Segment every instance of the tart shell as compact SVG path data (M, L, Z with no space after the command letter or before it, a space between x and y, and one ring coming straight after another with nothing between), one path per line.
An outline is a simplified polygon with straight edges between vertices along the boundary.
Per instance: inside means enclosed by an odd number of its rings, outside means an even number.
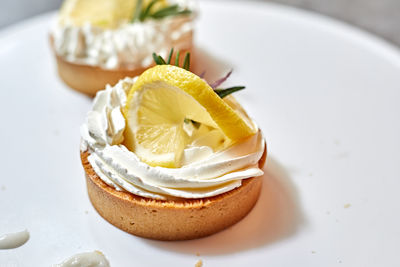
M97 212L107 221L117 227L131 234L151 239L162 240L185 240L198 238L210 235L226 228L234 224L244 218L257 202L261 189L263 176L244 179L241 186L230 191L213 197L198 199L156 200L142 197L126 192L117 190L103 182L93 169L88 160L89 151L81 152L81 159L86 175L87 189L90 200ZM263 156L259 161L259 167L263 168L267 153L265 149Z
M56 55L57 68L60 78L70 87L93 98L97 91L104 89L106 84L114 85L121 79L128 77L134 77L140 75L147 68L137 68L130 70L117 69L115 70L109 70L94 66L79 64L69 62L60 57L61 56Z
M130 69L104 69L100 67L81 64L73 63L65 60L55 53L57 66L57 70L60 77L68 86L91 97L95 96L96 92L105 88L106 84L114 85L121 79L128 77L135 77L139 75L149 68L155 66L153 64L145 68L141 67ZM187 52L191 52L192 48L180 51L182 56ZM184 57L180 56L180 65L183 64ZM175 58L175 54L172 58Z

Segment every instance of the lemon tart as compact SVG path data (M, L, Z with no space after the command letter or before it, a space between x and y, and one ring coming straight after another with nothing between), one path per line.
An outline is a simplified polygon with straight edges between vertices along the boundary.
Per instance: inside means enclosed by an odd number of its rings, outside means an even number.
M123 78L128 77L135 77L153 65L152 56L153 51L166 56L171 47L184 51L191 51L193 46L193 23L196 7L192 0L91 0L65 0L50 33L50 42L56 58L57 67L60 78L70 87L93 97L97 91L103 89L107 83L113 85Z
M129 233L148 238L162 240L182 240L203 237L219 231L239 221L251 210L258 198L261 189L263 168L266 156L266 145L262 133L231 94L244 87L216 88L222 83L223 79L211 86L203 79L189 71L189 62L185 60L184 68L179 66L179 60L176 60L176 66L169 64L171 60L163 60L161 56L154 55L157 63L162 65L154 66L136 78L126 78L120 81L114 86L107 86L105 90L99 91L95 97L93 107L81 129L82 142L81 157L86 176L89 197L93 205L100 215L112 224Z

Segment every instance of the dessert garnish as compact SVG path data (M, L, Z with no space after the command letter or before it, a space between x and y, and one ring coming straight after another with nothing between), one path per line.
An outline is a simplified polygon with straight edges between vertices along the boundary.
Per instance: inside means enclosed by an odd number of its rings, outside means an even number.
M88 22L99 27L106 28L114 28L125 22L129 22L133 23L138 22L143 22L149 19L160 20L169 17L184 15L189 15L193 13L186 5L180 5L174 1L158 0L147 1L139 0L80 0L78 1L66 0L61 9L61 16L60 18L62 23L72 23L78 26L83 25Z
M209 146L215 151L221 150L241 139L249 136L255 133L254 126L245 120L245 116L242 116L222 99L232 93L244 88L243 86L226 88L213 88L203 79L189 71L190 65L190 53L186 53L183 66L179 66L179 50L175 61L175 65L171 65L173 50L172 48L166 61L159 55L153 53L153 58L158 65L148 70L141 75L129 91L126 105L123 111L127 123L124 138L124 145L146 163L152 166L160 166L174 168L179 168L182 164L185 149L192 146ZM229 77L230 71L226 76L216 81L213 86L218 86Z
M218 87L228 79L232 72L232 70L231 70L223 77L217 80L211 84L209 84L214 90L216 94L222 98L223 98L235 92L245 89L245 86L235 86L223 89ZM154 62L158 65L172 65L171 63L172 56L174 52L173 48L170 49L169 55L167 60L164 60L162 56L158 55L155 53L153 53L153 58ZM190 52L186 52L182 68L189 71L190 69ZM179 65L180 51L178 50L176 54L175 63L174 65L179 67ZM200 77L204 76L205 72L205 70L202 75L198 76Z
M187 15L193 12L187 8L183 8L176 4L170 5L166 3L168 1L157 0L153 0L145 6L142 0L137 0L135 9L134 14L131 21L133 23L137 21L142 22L149 18L154 19L162 19L171 16ZM163 5L163 7L156 9L155 6L157 3Z

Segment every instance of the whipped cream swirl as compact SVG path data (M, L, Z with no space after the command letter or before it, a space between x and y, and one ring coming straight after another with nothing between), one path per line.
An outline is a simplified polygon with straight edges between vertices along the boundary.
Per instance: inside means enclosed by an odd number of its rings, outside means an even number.
M143 22L125 23L114 29L104 29L87 23L82 26L77 26L70 23L65 25L57 21L53 26L51 30L53 45L56 54L65 60L74 63L94 66L98 66L105 69L130 69L150 66L152 62L152 53L156 52L165 58L172 47L178 50L183 50L191 48L192 44L193 22L195 14L187 16L168 17L160 20L149 19ZM176 1L179 5L193 10L195 7L193 1L185 0Z
M260 130L254 135L221 151L215 152L209 147L205 146L187 148L184 152L183 166L179 168L152 167L139 159L136 154L130 151L122 144L125 125L125 120L120 109L126 104L127 93L134 83L135 79L126 78L117 83L114 87L107 85L106 89L98 92L95 98L92 110L88 113L86 123L82 125L81 130L82 142L81 151L89 150L89 161L97 175L106 183L118 190L124 190L139 196L156 199L181 198L201 198L215 196L231 190L240 186L243 179L262 175L263 171L257 165L264 152L265 142Z

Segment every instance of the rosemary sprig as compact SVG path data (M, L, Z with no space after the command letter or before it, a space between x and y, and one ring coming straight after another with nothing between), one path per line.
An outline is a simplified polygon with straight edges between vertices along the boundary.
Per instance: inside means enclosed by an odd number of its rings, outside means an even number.
M156 3L160 1L161 0L152 0L145 8L143 5L143 0L137 0L137 3L134 14L131 21L133 23L137 21L141 21L142 22L149 18L158 19L162 19L166 17L173 16L183 15L187 15L192 13L192 11L188 9L183 9L177 4L166 6L157 10L158 11L152 12L152 9Z
M223 77L217 80L211 84L210 85L216 94L221 98L223 98L235 92L245 89L245 86L237 86L226 88L216 88L226 81L233 71L231 70ZM153 52L153 56L154 62L158 65L172 65L172 62L171 62L174 51L173 47L169 53L167 61L162 57ZM185 55L185 56L183 64L181 68L185 69L189 71L190 67L190 54L188 51ZM179 67L180 51L176 51L176 55L174 65ZM204 71L200 76L202 79L205 73ZM188 119L185 123L189 123ZM195 125L196 122L191 121Z
M245 89L245 86L233 86L235 87L231 87L223 89L214 89L215 93L216 92L220 98L222 98L226 97L228 95L241 90Z

